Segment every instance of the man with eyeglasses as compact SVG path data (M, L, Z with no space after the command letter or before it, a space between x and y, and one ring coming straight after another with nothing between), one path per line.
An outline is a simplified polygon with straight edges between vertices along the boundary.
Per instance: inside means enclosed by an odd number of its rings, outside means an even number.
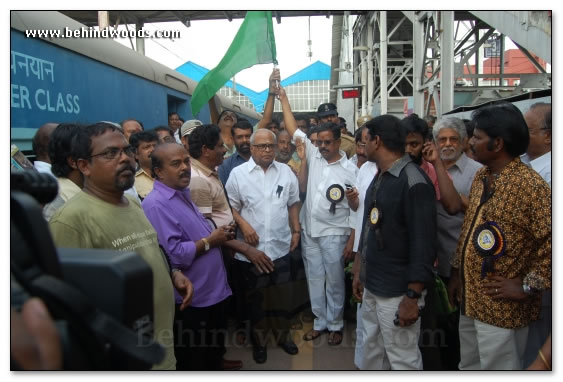
M198 127L191 133L189 146L191 159L191 169L192 173L190 187L191 198L203 215L213 221L216 226L229 225L233 220L233 215L238 218L231 210L224 188L215 169L218 165L222 163L225 150L220 134L219 128L215 125L203 125ZM254 243L234 240L229 242L224 245L243 254L255 265L258 271L267 273L273 269L273 265L263 252L254 250ZM239 224L245 222L239 220ZM249 227L251 231L255 233L253 229ZM242 227L242 233L246 232Z
M266 342L274 329L278 332L276 339L285 352L292 355L297 354L298 350L290 335L289 310L282 302L288 300L291 296L284 296L280 284L290 281L290 263L288 254L298 246L300 238L299 209L299 193L297 179L288 166L274 160L277 146L275 133L268 129L259 129L251 136L251 149L252 157L249 161L233 170L227 182L226 189L232 206L240 215L237 219L244 219L244 223L250 225L256 233L257 239L256 248L265 253L275 264L273 271L268 274L256 274L253 266L242 253L236 253L237 265L246 282L248 304L252 307L249 312L252 330L253 358L258 363L264 363L267 358ZM243 235L239 233L239 238L243 240Z
M126 250L133 247L152 269L154 326L153 339L165 347L166 353L165 359L159 364L153 366L153 369L175 369L176 361L174 357L172 331L174 315L174 286L182 298L182 309L186 308L190 301L193 293L193 287L187 278L180 272L171 272L166 260L159 247L156 233L135 199L124 195L124 190L131 188L135 179L135 150L115 126L107 123L97 123L80 130L73 142L76 146L77 166L84 177L84 186L81 192L76 195L66 203L55 213L50 222L51 233L57 246L65 248L89 248L119 250Z
M332 103L322 103L318 108L317 115L319 119L319 124L330 122L335 124L341 127L341 121L338 115L336 106ZM355 148L354 139L346 134L342 133L341 129L340 145L340 149L346 154L347 158L353 157L355 153Z
M294 140L298 138L305 142L306 159L308 172L307 193L301 219L302 227L302 245L304 262L306 271L313 314L316 316L312 330L305 334L304 340L312 341L328 330L329 332L328 345L339 345L342 341L343 315L345 298L344 261L352 259L353 238L350 234L355 222L355 216L348 203L345 190L352 188L355 182L358 168L346 158L346 154L340 150L341 138L340 125L333 123L322 123L317 132L317 140L318 148L314 146L304 133L298 129L284 89L280 87L279 91L286 128ZM321 113L320 118L332 115L335 107L326 106L328 114ZM318 111L323 112L323 104Z
M138 164L138 169L135 175L135 187L141 200L142 200L152 191L154 180L151 175L151 155L155 147L158 143L158 135L153 131L142 131L133 134L129 139L130 144L135 148L135 158Z

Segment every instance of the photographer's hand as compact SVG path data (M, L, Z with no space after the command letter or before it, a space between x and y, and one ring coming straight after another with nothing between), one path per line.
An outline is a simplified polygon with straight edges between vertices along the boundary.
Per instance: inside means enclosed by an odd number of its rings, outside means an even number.
M183 298L180 308L181 311L185 309L190 303L192 299L194 293L194 289L192 284L190 280L180 271L174 271L172 274L172 280L174 286L178 292Z
M62 369L63 363L62 345L56 326L42 300L36 298L32 298L23 305L21 314L11 309L11 333L10 350L11 356L18 366L25 370L53 370Z

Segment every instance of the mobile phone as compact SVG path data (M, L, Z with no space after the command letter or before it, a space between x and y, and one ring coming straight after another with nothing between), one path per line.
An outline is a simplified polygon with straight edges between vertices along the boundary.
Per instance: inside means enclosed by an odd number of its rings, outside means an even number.
M345 184L346 189L350 190L354 187L353 186L349 184Z

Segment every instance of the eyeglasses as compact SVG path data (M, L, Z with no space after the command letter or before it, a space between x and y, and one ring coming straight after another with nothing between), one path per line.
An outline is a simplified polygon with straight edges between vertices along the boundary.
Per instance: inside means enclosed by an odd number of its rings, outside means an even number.
M130 145L124 148L111 148L107 150L97 154L91 155L90 158L92 158L97 156L101 156L106 159L108 160L112 160L116 158L121 156L121 153L125 153L128 157L134 157L136 151L135 147L134 147Z
M365 143L361 143L359 142L355 144L358 146L356 147L361 148L365 148L366 146L366 144Z
M324 145L327 146L333 143L336 140L332 139L334 140L317 140L316 142L318 146Z
M276 144L256 144L252 146L256 147L259 151L264 151L269 150L271 151L275 149L278 145Z

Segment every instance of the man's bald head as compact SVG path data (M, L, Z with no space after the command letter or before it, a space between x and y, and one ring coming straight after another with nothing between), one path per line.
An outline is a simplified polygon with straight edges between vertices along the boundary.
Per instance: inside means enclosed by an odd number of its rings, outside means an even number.
M42 161L48 163L52 163L48 155L48 149L50 137L54 130L58 125L58 123L46 123L39 128L36 133L33 139L32 144L32 148L36 156L36 160Z
M156 145L151 155L151 158L156 157L157 162L158 161L162 161L163 157L166 156L170 152L177 149L179 147L185 150L185 148L181 145L176 142L167 142ZM154 164L154 159L153 162Z
M547 103L537 103L532 105L528 111L523 115L528 128L530 139L527 149L527 153L531 160L535 159L550 151L552 143L551 140L551 124L547 125L546 123L546 119L551 113L551 104Z

